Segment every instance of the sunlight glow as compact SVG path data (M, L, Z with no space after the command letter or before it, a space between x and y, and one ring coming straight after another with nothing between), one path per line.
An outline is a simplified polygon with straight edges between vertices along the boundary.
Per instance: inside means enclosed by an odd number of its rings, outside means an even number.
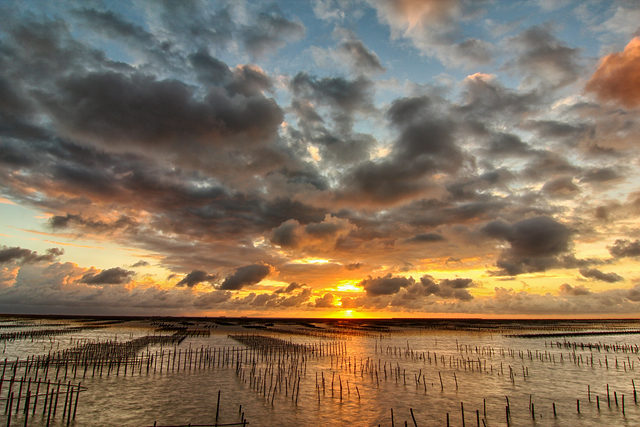
M292 263L299 264L326 264L331 262L330 260L318 258L308 257L304 258L298 259L297 260L293 260Z
M344 292L362 292L365 290L360 286L358 286L359 280L343 280L339 282L338 281L338 286L336 288L337 291Z
M322 159L321 158L318 147L313 146L309 146L308 149L308 151L312 158L317 162L318 162Z

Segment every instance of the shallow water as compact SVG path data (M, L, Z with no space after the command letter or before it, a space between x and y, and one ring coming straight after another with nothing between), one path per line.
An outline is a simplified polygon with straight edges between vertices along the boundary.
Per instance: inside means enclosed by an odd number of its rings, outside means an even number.
M563 342L640 345L640 335L577 336L562 338L516 338L497 333L395 328L393 333L372 333L366 336L342 336L342 340L243 329L237 325L211 330L211 336L187 338L178 345L164 346L163 351L196 349L247 348L229 337L229 333L255 333L308 344L341 343L344 352L333 356L306 355L304 361L289 353L280 355L280 362L289 382L274 394L270 391L274 383L269 381L258 390L250 378L251 367L263 378L267 362L258 353L245 351L242 365L196 367L178 372L140 371L99 376L79 369L76 380L70 374L66 381L88 387L80 396L75 420L68 423L74 426L133 426L214 424L218 408L220 423L238 423L243 412L249 426L314 426L319 425L392 426L391 410L395 426L414 425L411 409L418 426L445 425L448 413L451 426L463 426L462 405L465 426L476 426L478 418L488 426L506 426L506 406L508 397L511 426L606 426L640 425L640 410L634 401L633 381L638 382L639 354L634 351L558 347L550 343ZM43 339L30 339L0 342L8 361L72 347L82 340L117 340L121 342L156 333L153 328L125 323L101 329L90 329ZM6 402L9 372L0 391L0 425L7 425ZM36 414L29 416L28 425L43 426L46 422L41 399ZM298 377L291 370L295 359L300 377L297 399L292 396L291 387ZM62 400L51 426L68 425L61 417ZM1 329L2 333L53 327L32 325L23 328ZM25 425L21 407L17 417L14 410L11 425ZM159 345L143 349L152 354L161 350ZM252 366L245 357L251 354L258 358ZM607 402L607 383L610 391L609 406ZM622 414L622 394L626 413ZM220 390L220 407L216 406ZM340 395L339 380L344 388ZM598 411L596 397L601 401ZM323 375L326 387L321 387Z

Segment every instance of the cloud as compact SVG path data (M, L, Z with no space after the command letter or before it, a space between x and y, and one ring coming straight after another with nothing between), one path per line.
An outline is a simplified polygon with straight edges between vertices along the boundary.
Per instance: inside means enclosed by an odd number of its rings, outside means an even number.
M198 284L204 282L212 282L216 280L218 276L209 274L205 271L201 270L193 270L183 277L176 285L177 287L184 286L192 288Z
M215 290L207 293L201 294L197 297L193 303L195 307L202 309L210 309L215 308L221 304L231 299L233 293L228 291Z
M423 234L419 234L405 240L405 242L410 243L430 243L444 241L447 239L439 233L425 233Z
M640 56L640 37L635 37L628 43L623 52L619 52L610 54L601 59L599 66L585 86L586 92L592 92L597 96L599 100L606 102L611 101L617 102L627 108L633 108L640 105Z
M627 239L617 239L613 245L607 247L612 256L616 258L631 257L635 257L640 256L640 241L636 239L635 241L631 241Z
M581 268L579 271L581 275L587 278L591 278L609 283L614 283L625 279L614 272L609 273L605 273L597 269Z
M146 267L150 266L150 263L146 261L142 260L138 261L132 265L131 264L131 268Z
M529 144L522 141L518 135L503 133L498 133L492 137L487 151L491 155L497 155L503 157L527 157L532 155L533 151Z
M363 287L367 294L370 296L389 295L398 293L400 289L408 286L415 282L414 279L398 276L394 277L390 274L382 277L373 278L370 276L359 283L359 286Z
M625 178L622 174L612 168L595 168L590 170L585 171L580 179L579 183L590 183L597 184L608 183L614 181L618 181Z
M440 115L440 101L437 97L422 96L401 98L394 101L385 113L390 125L399 133L388 156L382 159L362 162L343 179L345 184L339 195L350 200L360 200L365 203L388 205L395 204L417 196L433 187L434 183L429 178L438 173L454 174L463 166L465 158L464 153L457 144L454 124L451 118Z
M314 303L314 307L319 308L329 308L333 307L334 297L331 293L326 293L321 297L316 298Z
M136 73L129 75L113 72L94 72L79 76L73 76L57 81L57 93L40 93L39 99L62 130L80 140L98 142L112 148L131 148L131 144L153 147L168 147L182 141L197 141L204 145L218 143L224 138L239 137L251 142L273 137L283 118L282 112L274 100L258 96L232 96L223 89L212 87L204 99L196 99L193 88L177 80L158 80L153 76Z
M389 0L370 0L369 3L377 10L378 20L389 25L391 29L391 35L393 39L406 38L423 54L436 57L447 66L471 67L489 63L492 58L493 47L489 42L470 37L465 37L460 23L467 19L478 17L481 12L481 2L458 0L453 1Z
M502 84L496 76L489 74L476 73L466 77L461 83L463 103L453 110L466 119L465 124L481 135L487 134L491 127L491 123L499 123L503 121L522 120L535 111L544 101L543 94L536 90L515 90ZM513 140L505 142L515 144L512 154L518 151L522 154L528 154L529 150L527 146L517 148L518 142Z
M292 282L285 288L281 288L273 292L277 294L283 294L281 293L287 294L291 293L295 290L305 286L304 284L300 284L296 282Z
M92 285L111 284L121 285L122 284L126 284L130 282L135 274L135 271L123 269L119 267L113 267L115 268L106 269L96 274L92 273L85 274L82 278L80 282Z
M344 309L351 309L361 307L365 304L364 298L354 298L346 296L341 298L340 306Z
M297 294L292 295L283 299L278 300L278 305L282 307L300 307L304 303L308 301L312 294L311 289L306 288Z
M86 22L86 28L108 38L122 38L123 40L149 44L155 42L154 37L142 27L127 20L121 15L110 10L102 11L89 8L73 9L72 14L81 18Z
M581 285L576 285L578 286L573 287L569 284L565 283L560 286L559 290L559 294L561 295L580 296L587 295L591 294L591 291L585 287Z
M296 248L299 242L299 238L296 231L300 225L297 221L293 220L288 220L277 227L273 229L271 233L270 240L273 244L283 247Z
M272 243L288 250L297 249L303 252L308 251L313 251L317 253L326 252L328 253L334 250L340 239L345 238L349 233L355 229L348 219L337 218L327 214L322 222L312 222L303 226L298 221L292 220L287 221L272 230L269 234L269 239Z
M508 241L514 254L521 256L541 256L556 255L568 251L569 247L571 231L564 225L546 216L540 216L521 221L511 224L499 220L490 222L481 230L490 237Z
M577 314L582 303L585 310L630 310L633 291L622 289L575 300L572 295L533 295L540 291L499 293L495 300L466 279L440 279L446 270L477 280L483 270L489 284L513 275L565 268L583 281L620 278L599 270L625 256L636 257L634 221L640 213L640 200L633 192L639 120L619 102L604 102L596 89L579 94L592 49L611 54L620 70L632 63L634 40L624 53L617 43L628 40L633 20L613 6L587 26L596 36L588 51L577 48L587 43L551 25L531 26L531 19L498 23L498 13L508 2L449 1L323 0L311 6L326 23L288 7L281 10L260 2L157 1L153 6L59 3L34 16L30 2L17 2L6 11L0 53L0 171L3 198L39 213L42 239L110 242L148 255L118 264L137 271L143 258L167 270L158 284L152 275L121 277L122 285L96 286L80 280L103 280L108 271L61 265L36 275L57 258L24 249L3 252L2 287L22 289L1 294L5 301L54 301L64 308L115 303L119 307L153 306L164 312L233 311L294 307L313 313L315 299L340 280L364 280L368 290L350 301L339 291L331 304L392 311L512 313L518 306L531 313L559 310L564 302ZM578 259L572 252L579 253L609 244L613 259ZM437 271L437 278L424 285L415 271ZM403 61L423 62L419 79ZM549 22L554 15L535 7L540 22ZM625 18L624 29L601 30ZM510 9L520 16L528 8L518 3ZM319 30L335 29L331 37L317 37ZM620 80L634 77L628 69Z
M318 78L301 71L291 79L290 86L296 100L300 101L304 100L319 104L330 108L332 120L336 123L342 132L350 132L355 113L367 114L375 111L373 100L373 84L367 77L360 76L352 80L341 77L328 77Z
M337 48L344 58L350 58L351 65L353 69L365 74L373 74L385 72L387 70L381 65L380 60L376 54L368 50L362 42L358 40L349 40L344 42Z
M546 182L543 186L542 190L547 196L561 198L568 198L572 197L580 192L579 188L573 181L573 177L559 177Z
M441 298L448 299L456 299L462 301L469 301L474 298L467 289L473 287L477 286L472 279L464 278L444 279L436 283L433 277L425 275L417 282L407 288L407 292L403 297L406 299L414 299L418 297L425 297L431 295Z
M238 27L233 18L233 9L227 5L221 5L217 8L205 3L192 1L177 2L162 0L154 10L157 14L168 39L169 45L176 45L182 48L200 48L204 46L211 46L220 49L225 47L233 41L238 31Z
M241 33L241 38L247 51L256 57L260 57L268 53L276 51L285 46L287 42L299 40L305 36L305 26L300 22L290 21L284 17L278 7L274 5L270 10L266 10L258 14L253 25L245 27Z
M551 33L551 29L547 26L534 26L509 39L508 44L518 52L518 57L509 65L516 68L524 77L524 85L533 85L537 83L554 88L565 86L575 81L578 77L580 72L579 59L580 49L569 47Z
M340 40L339 45L333 49L324 49L314 46L310 48L315 61L319 66L326 67L347 67L354 73L369 76L383 73L387 70L381 63L379 58L374 52L370 51L354 32L343 28L336 28L333 33L334 37Z
M58 258L64 254L64 250L59 248L48 248L45 255L40 255L35 251L19 247L11 247L3 246L0 250L0 264L15 262L22 264L45 262L55 262Z
M100 274L91 269L82 268L72 263L54 263L49 265L33 264L22 265L13 285L0 290L0 305L3 312L27 313L77 314L82 315L96 314L105 315L122 315L134 313L149 315L160 313L177 315L194 306L198 295L189 289L181 288L166 289L153 284L145 286L128 286L127 274L114 274L113 278L123 278L122 283L103 283L111 286L96 286L82 282L84 277L93 278Z
M198 51L189 55L189 61L196 73L198 80L205 85L209 85L220 86L232 80L232 73L227 64L216 58L210 55L209 51L204 48L200 48Z
M80 215L67 213L65 216L55 215L48 219L48 223L51 228L55 230L62 229L66 229L72 227L78 227L86 230L90 230L94 233L108 233L120 229L137 226L138 222L133 218L123 215L116 220L108 221L98 218L85 218ZM112 189L103 189L98 187L96 190L102 193L101 189L108 192ZM90 181L92 178L84 175L84 178Z
M557 267L561 262L558 256L565 254L570 250L572 242L571 236L572 232L568 227L546 216L538 216L510 224L502 220L491 221L482 228L481 232L489 237L508 242L511 247L503 250L500 258L497 262L497 266L502 270L495 274L515 276L522 273L544 271L549 268Z
M227 277L220 286L219 289L224 290L239 290L246 286L255 285L261 281L273 271L273 267L266 264L252 264L237 268L235 273Z

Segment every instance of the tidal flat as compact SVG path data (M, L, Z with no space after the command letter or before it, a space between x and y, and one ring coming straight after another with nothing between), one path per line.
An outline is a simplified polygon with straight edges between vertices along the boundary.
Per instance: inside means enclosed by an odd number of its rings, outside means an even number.
M341 319L316 319L77 317L4 316L0 318L0 345L2 349L0 392L0 425L15 426L304 426L561 426L640 425L637 366L640 362L640 320Z

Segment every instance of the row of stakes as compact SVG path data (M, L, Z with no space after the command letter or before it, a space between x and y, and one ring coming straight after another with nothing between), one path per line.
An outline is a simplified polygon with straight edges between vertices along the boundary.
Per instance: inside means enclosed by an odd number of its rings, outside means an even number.
M253 345L249 344L249 346L254 348L262 346L260 353L264 354L269 352L276 353L283 351L287 352L291 350L298 351L306 353L311 348L311 352L313 355L317 350L317 355L333 355L337 353L336 350L343 352L346 346L342 343L332 343L328 344L323 348L322 344L320 344L318 349L310 346L293 344L287 341L279 340L286 344L282 345L272 342L263 342L260 346L260 344L253 343ZM51 409L53 406L53 416L55 417L58 401L58 397L61 393L66 395L63 414L63 419L68 412L67 421L75 417L75 412L77 408L77 402L81 386L80 384L72 386L70 382L67 386L67 392L60 393L60 387L63 386L59 380L58 382L57 392L51 391L51 397L49 405L49 413L51 413ZM213 355L214 365L215 367L215 353L216 349L206 349L195 349L195 352L189 351L189 370L191 369L192 363L191 356L195 353L194 368L198 360L198 350L200 350L200 364L202 364L203 359L209 359L209 363L211 363L211 350L213 350ZM139 366L141 375L142 373L144 354L140 358L140 362L135 356L130 360L126 359L122 362L118 360L118 368L115 375L119 375L120 363L124 364L125 370L125 376L128 364L134 367ZM37 399L39 395L39 390L32 396L30 388L28 385L24 400L25 398L25 414L28 413L28 408L32 398L33 400L33 413L35 413L35 407L37 404ZM218 367L221 359L223 359L226 352L226 365L229 366L230 358L233 362L233 356L244 353L240 349L236 350L235 348L232 350L227 348L222 355L223 357L218 353ZM260 340L264 341L277 340L269 337L259 336L254 335L252 338L247 337L243 339L237 335L232 337L239 341ZM157 351L155 355L147 354L147 373L149 372L150 366L154 366L154 373L157 366ZM21 394L22 389L22 385L26 380L15 381L14 377L11 382L20 383L20 391L17 399L16 400L16 413L18 413L21 399L23 398ZM9 414L8 418L10 423L12 403L14 396L14 394L11 390L7 398L7 410ZM70 362L77 367L78 363L78 359L74 360L65 360L65 380L66 378L67 364ZM73 417L71 414L71 410L73 401L72 397L75 389L76 391L76 405L73 409ZM46 407L46 401L49 400L49 394L50 382L49 380L45 401L45 405ZM171 359L171 352L169 352L167 359L167 370L169 370L169 362ZM180 368L180 361L181 351L177 353L178 359L178 371ZM176 351L173 354L172 372L176 359ZM162 371L163 362L162 361L163 352L161 352L160 359L161 359L160 366L160 371ZM186 370L187 358L187 353L185 350L184 365ZM634 402L637 402L635 386L633 382L634 392ZM43 381L38 381L33 383L37 385L38 390ZM509 419L510 410L507 404L507 419ZM532 413L535 417L535 410L532 403L531 408ZM4 381L4 372L0 383L0 391L2 387L2 381ZM99 361L100 369L100 374L102 374L102 368L103 364ZM616 392L614 392L614 397L616 404L618 403ZM627 350L635 353L634 349L623 348L625 349L621 351ZM57 364L59 369L62 361L58 359ZM622 398L623 413L624 415L624 395ZM609 393L607 393L608 403L610 406L610 400ZM85 371L84 376L86 373L88 363L85 363ZM579 413L579 400L577 400L577 409ZM434 358L437 364L437 358L434 352ZM53 402L53 397L55 394L55 405ZM240 357L235 360L239 361L243 359ZM77 368L74 371L74 379L76 374ZM598 404L599 409L599 396L597 396ZM27 366L29 366L29 362L27 359ZM94 372L96 371L94 362ZM56 378L58 374L58 371L56 371ZM396 380L398 376L398 373L396 373ZM554 406L554 415L555 413L555 403ZM5 369L7 365L5 360ZM589 399L590 397L590 388L589 390ZM490 350L488 354L492 354ZM154 356L156 359L154 364ZM37 374L37 368L36 366L36 376ZM241 349L244 350L251 350L249 349ZM29 378L29 383L32 381ZM427 358L431 361L430 357ZM481 366L480 362L477 363Z

